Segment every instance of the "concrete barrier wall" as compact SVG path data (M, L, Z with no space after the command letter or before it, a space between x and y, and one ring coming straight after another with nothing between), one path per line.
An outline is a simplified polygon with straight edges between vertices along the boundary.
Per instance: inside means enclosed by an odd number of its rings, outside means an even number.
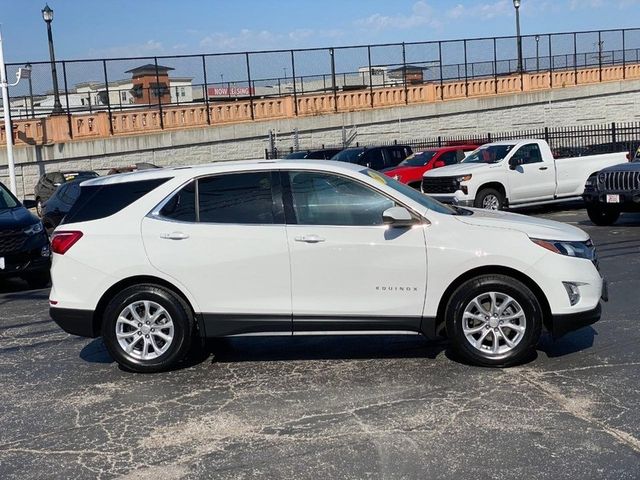
M77 169L91 169L105 174L111 167L128 165L144 161L163 166L207 163L216 161L264 157L264 149L269 147L268 131L277 132L277 148L286 152L293 144L293 130L297 129L301 148L341 144L344 130L353 143L372 144L384 141L405 141L442 135L470 135L522 130L533 128L637 121L640 117L640 79L551 90L458 100L334 114L253 122L151 133L132 136L118 136L35 146L20 146L14 149L19 197L33 196L33 188L39 176L45 171ZM0 150L0 181L8 183L6 148Z

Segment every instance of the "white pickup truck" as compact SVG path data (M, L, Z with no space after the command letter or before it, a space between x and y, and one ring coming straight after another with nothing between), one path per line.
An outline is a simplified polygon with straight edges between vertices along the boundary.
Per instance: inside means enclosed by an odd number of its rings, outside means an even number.
M487 209L498 210L578 199L582 196L588 178L604 168L627 162L626 152L570 158L554 159L549 146L544 140L514 140L487 144L479 148L465 158L461 163L428 171L423 176L422 191L442 202Z

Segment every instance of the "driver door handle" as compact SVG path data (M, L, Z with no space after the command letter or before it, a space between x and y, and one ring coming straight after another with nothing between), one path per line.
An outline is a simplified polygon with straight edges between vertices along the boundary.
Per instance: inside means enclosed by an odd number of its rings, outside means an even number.
M169 233L164 233L160 234L160 238L162 239L177 240L181 240L188 239L190 235L180 232L173 232Z
M294 237L296 242L310 243L314 244L316 243L320 243L325 241L325 239L317 235L313 234L311 235L307 235Z

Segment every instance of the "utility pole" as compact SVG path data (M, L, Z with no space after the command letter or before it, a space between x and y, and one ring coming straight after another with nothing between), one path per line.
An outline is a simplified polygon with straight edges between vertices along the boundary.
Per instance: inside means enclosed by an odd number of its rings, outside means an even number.
M10 191L16 196L17 190L13 152L13 133L11 125L9 96L8 93L8 84L6 76L2 37L2 33L0 29L0 88L2 91L2 95L4 122L7 152L8 167L10 180Z

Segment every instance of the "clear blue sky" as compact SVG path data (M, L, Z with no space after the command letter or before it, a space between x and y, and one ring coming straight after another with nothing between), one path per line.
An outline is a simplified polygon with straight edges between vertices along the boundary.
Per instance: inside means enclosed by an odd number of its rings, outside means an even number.
M53 25L57 59L186 54L271 49L285 49L338 45L419 41L514 34L514 15L512 0L270 0L172 0L104 0L100 1L52 0L48 3L55 13ZM632 27L640 27L640 0L522 0L522 27L525 34L564 31ZM11 62L47 60L48 55L45 25L41 17L44 0L0 0L0 20L2 24L6 61Z

